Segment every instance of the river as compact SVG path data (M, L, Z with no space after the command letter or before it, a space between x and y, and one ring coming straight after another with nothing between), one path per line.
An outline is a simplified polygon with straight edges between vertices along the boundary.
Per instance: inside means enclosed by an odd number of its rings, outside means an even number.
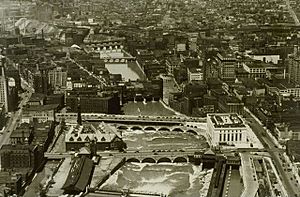
M180 164L168 163L151 164L147 163L134 163L127 163L122 167L107 180L101 188L105 190L125 191L145 193L150 193L163 194L172 197L205 197L207 193L212 175L213 169L208 170L204 169L203 171L201 166L196 166L190 163L178 163Z
M143 131L139 130L133 131L129 130L122 133L124 142L126 142L129 151L130 150L172 150L193 149L197 149L208 148L209 146L204 136L191 134L192 133L187 133L172 131Z

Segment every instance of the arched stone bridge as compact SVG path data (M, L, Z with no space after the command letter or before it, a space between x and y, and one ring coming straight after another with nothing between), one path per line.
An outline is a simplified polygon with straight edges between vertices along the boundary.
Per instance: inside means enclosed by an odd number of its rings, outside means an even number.
M166 152L148 152L150 151L144 152L137 152L117 153L112 155L115 156L119 156L124 157L126 158L126 162L130 162L149 163L160 163L164 162L173 163L185 162L189 162L189 158L194 157L195 152L199 152L199 151L203 152L205 150L197 149L195 150L178 151ZM104 153L103 153L99 155L104 157L105 153Z
M161 163L165 162L170 163L185 163L189 162L189 160L188 156L167 156L155 155L151 155L153 156L141 157L130 157L126 158L126 162L130 162L147 163Z
M130 130L134 131L138 130L149 131L155 131L180 132L185 132L190 133L196 135L203 135L205 138L206 134L206 130L201 128L192 128L184 126L157 126L149 125L151 126L133 125L129 125L117 124L116 127L117 129L122 130Z

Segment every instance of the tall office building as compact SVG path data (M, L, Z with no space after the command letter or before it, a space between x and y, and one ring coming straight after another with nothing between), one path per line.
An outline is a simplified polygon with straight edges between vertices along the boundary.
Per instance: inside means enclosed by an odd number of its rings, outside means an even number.
M8 89L7 93L8 101L8 110L9 112L14 111L16 111L18 104L19 97L18 96L18 92L14 78L10 77L11 78L8 78L7 82L8 86L7 91Z
M293 56L289 58L288 67L288 74L290 83L292 83L294 85L300 85L300 56L298 55L294 55L296 56Z
M48 85L49 83L51 87L55 89L53 90L60 90L61 88L64 89L67 87L67 71L66 71L61 67L57 67L54 69L49 71L48 74Z
M7 81L5 75L4 68L5 60L2 56L1 61L1 66L0 71L1 69L0 82L0 103L3 103L4 104L5 112L8 112L8 96L7 92L8 90Z

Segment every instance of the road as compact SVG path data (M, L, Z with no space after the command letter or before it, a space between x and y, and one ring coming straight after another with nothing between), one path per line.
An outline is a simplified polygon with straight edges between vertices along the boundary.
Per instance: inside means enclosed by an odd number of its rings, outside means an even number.
M5 130L4 130L2 135L0 138L0 150L4 143L5 144L9 143L9 139L11 134L13 130L15 130L18 125L18 121L20 120L22 114L22 110L24 106L25 106L34 90L33 90L23 79L21 84L24 89L29 91L22 94L21 97L21 101L18 106L18 110L16 112L12 113L12 115L7 124Z
M84 71L97 80L98 80L98 82L103 86L101 87L106 87L107 85L106 80L100 76L96 76L96 75L89 71L76 61L73 59L69 57L68 60L69 60L73 63L77 65L80 69Z
M278 148L269 135L263 133L265 133L266 132L262 125L259 124L250 114L246 112L245 115L246 118L249 122L249 124L252 129L264 146L270 155L275 166L282 180L282 182L284 186L287 191L289 197L294 197L298 195L296 194L300 194L300 188L295 185L294 178L292 181L290 175L284 171L283 163L282 162L280 158L279 154L283 154L284 150Z

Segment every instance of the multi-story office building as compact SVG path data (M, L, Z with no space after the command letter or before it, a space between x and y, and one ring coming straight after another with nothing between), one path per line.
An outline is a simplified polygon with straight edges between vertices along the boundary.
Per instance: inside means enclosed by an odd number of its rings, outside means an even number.
M216 58L215 58L219 65L219 77L223 79L234 79L236 77L235 74L235 70L237 67L237 60L232 54L231 56L229 55L226 56L219 53L217 53Z
M193 67L192 68L188 68L187 70L188 78L188 82L195 81L203 81L203 70L201 68L197 68Z
M288 74L290 83L292 83L294 85L300 85L300 57L298 56L293 56L289 58L288 69Z
M5 67L1 66L1 70L0 71L1 71L0 80L0 103L3 103L4 104L5 112L9 111L8 110L8 85L6 77L5 78L4 68Z
M19 169L26 168L31 168L35 169L40 165L41 159L41 155L38 150L38 146L26 145L17 145L5 144L7 145L3 145L0 151L1 157L1 169L5 170L17 168Z
M64 90L67 86L67 71L63 70L62 67L57 67L54 69L49 71L48 74L48 84L53 88L56 90L57 89L59 90L63 88Z

